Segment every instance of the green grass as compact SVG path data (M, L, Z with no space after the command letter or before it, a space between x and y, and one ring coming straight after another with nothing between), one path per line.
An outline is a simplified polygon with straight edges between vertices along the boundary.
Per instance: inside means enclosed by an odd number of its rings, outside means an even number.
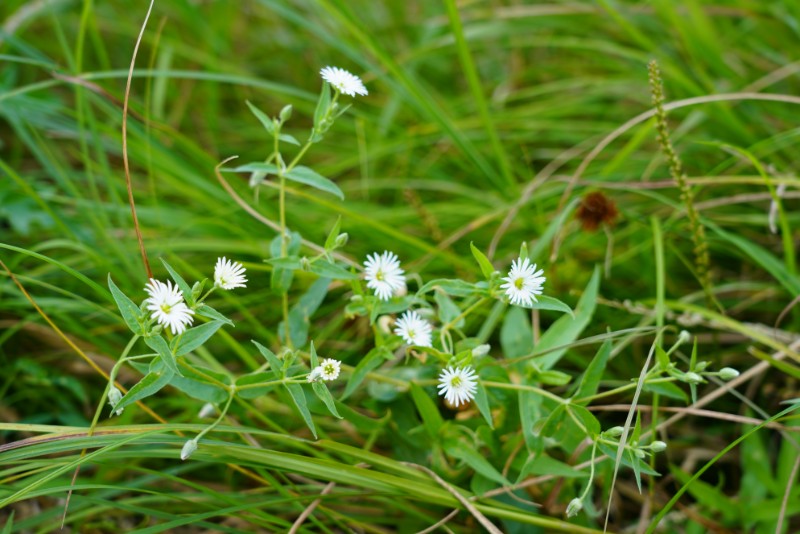
M143 402L162 422L135 405L113 420L102 415L96 436L85 436L107 382L37 311L4 269L0 277L0 520L9 532L48 532L58 529L75 465L81 464L66 522L75 531L278 531L286 531L313 501L320 500L300 531L419 531L460 510L446 525L453 532L476 531L479 518L432 476L407 464L424 465L469 499L486 518L505 532L600 531L611 498L610 532L659 521L663 532L749 531L799 530L796 414L736 441L797 397L800 313L794 307L777 320L798 294L798 117L800 3L756 0L550 3L305 1L157 2L139 50L129 103L128 154L144 242L157 278L167 277L160 256L190 281L210 276L218 255L244 261L250 280L247 290L215 295L213 305L236 322L192 354L192 362L222 373L247 374L263 363L251 338L279 353L280 298L270 290L270 245L277 232L243 211L215 179L214 166L235 154L235 165L265 160L273 143L245 104L246 99L272 116L288 103L295 109L284 131L304 141L312 124L323 65L337 65L360 75L369 89L302 161L340 186L347 200L288 182L286 224L311 242L322 243L338 216L350 242L341 252L359 264L368 253L391 249L420 281L457 277L472 282L484 279L469 242L488 254L495 268L504 273L524 242L548 277L544 292L576 308L576 319L546 309L532 316L498 303L478 306L460 330L489 344L496 364L481 371L494 421L490 429L477 405L455 413L434 396L435 361L363 361L376 344L367 318L344 316L350 285L335 283L311 319L309 335L322 356L342 359L345 379L370 364L361 384L345 396L346 381L328 383L344 421L331 416L316 399L309 405L320 440L315 440L285 393L235 400L228 415L186 463L177 458L183 442L207 426L196 415L203 403L169 386ZM108 372L131 337L105 287L107 276L138 303L146 280L128 207L121 153L122 100L131 55L148 3L5 0L0 9L0 257L48 318L86 357ZM661 476L642 475L642 494L624 457L612 492L614 458L599 462L581 515L565 518L566 504L587 488L590 452L553 418L554 438L543 445L537 434L555 409L537 390L568 398L606 339L612 350L588 406L604 430L623 423L650 349L659 334L667 351L684 328L698 341L698 359L749 374L741 385L694 411L687 383L675 390L645 386L640 397L642 444L661 438L669 447L646 464ZM667 102L724 94L761 92L771 97L734 96L668 108L668 122L709 241L712 290L722 309L709 306L698 281L685 209L656 140L655 123L645 117L593 153L617 128L651 108L646 63L659 61ZM621 212L609 233L584 231L573 215L584 194L602 190ZM237 194L269 221L279 222L278 187L263 187L255 198L243 174L223 173ZM312 285L317 275L298 271L290 292L290 306ZM786 186L776 218L777 234L769 231L769 207L780 183ZM691 351L685 343L669 356L686 371ZM699 401L726 386L711 382L696 386ZM125 366L118 379L130 388L142 374ZM462 311L474 301L451 297ZM500 491L506 478L515 491Z

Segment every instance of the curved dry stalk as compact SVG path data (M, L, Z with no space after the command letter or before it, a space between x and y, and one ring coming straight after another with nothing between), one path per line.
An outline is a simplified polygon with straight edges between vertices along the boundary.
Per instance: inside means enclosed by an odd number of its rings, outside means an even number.
M730 422L751 425L756 425L764 423L763 419L701 409L691 407L670 407L658 406L658 412L679 413L695 416L722 420ZM626 404L608 405L592 406L588 408L591 411L626 411L631 407ZM785 431L791 431L795 432L800 431L800 427L788 427L776 422L769 422L764 427ZM640 405L637 410L645 412L653 411L652 406Z
M400 462L404 465L417 469L426 473L435 481L455 497L467 510L486 530L492 534L502 534L502 531L489 521L470 501L454 488L431 470L421 465L407 462Z
M782 527L785 520L786 512L791 491L793 488L793 483L797 476L800 465L800 457L798 457L795 462L788 479L786 488L783 497L776 527L775 534L781 534L783 531Z
M140 251L147 275L148 279L153 278L152 272L147 255L136 211L132 188L130 169L127 146L127 121L130 92L135 62L141 41L155 1L151 0L138 36L135 45L130 64L123 103L122 130L122 152L128 198L129 203L133 219L134 226Z
M317 498L312 502L309 505L296 520L288 532L288 534L296 534L305 521L321 502L321 498ZM335 482L329 482L321 492L320 496L326 495L332 491L336 484Z

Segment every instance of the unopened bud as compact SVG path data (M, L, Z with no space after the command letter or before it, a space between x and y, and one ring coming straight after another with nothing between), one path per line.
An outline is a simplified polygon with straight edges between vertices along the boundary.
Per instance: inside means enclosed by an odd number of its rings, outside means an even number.
M684 373L683 380L691 384L698 384L702 382L704 382L703 381L702 377L698 374L693 372Z
M406 296L408 292L408 290L406 284L403 284L403 285L394 290L394 296L401 297Z
M186 460L197 450L198 446L197 441L194 439L187 441L182 448L180 456L181 460Z
M383 333L387 334L391 334L391 326L394 321L390 315L383 315L378 318L378 324L379 328Z
M660 452L664 451L667 447L666 443L662 441L655 441L650 444L650 450L654 452Z
M198 418L207 418L212 416L216 411L216 409L214 405L210 403L205 403L201 409L198 414Z
M198 281L193 284L191 291L193 299L197 300L200 296L201 293L203 289L204 283L202 283Z
M279 115L281 123L285 122L290 119L290 118L292 114L292 106L290 105L286 105L286 106L282 108Z
M735 369L728 367L726 367L721 369L718 373L719 377L724 380L731 380L739 376L740 372Z
M311 265L311 264L308 258L304 256L304 257L300 258L300 266L303 271L310 271Z
M488 344L482 344L472 349L472 353L473 357L481 357L486 355L489 353L491 346Z
M575 516L581 511L583 507L581 499L577 498L573 498L569 503L566 511L566 515L570 518Z
M612 437L617 437L621 436L624 432L624 428L620 426L615 426L604 432L605 435Z
M349 237L348 233L341 233L336 237L335 242L335 246L336 248L340 248L346 245L349 239Z
M109 390L108 395L108 402L113 410L114 410L122 398L123 396L119 389L112 385ZM124 409L115 410L116 415L120 416Z
M679 343L683 343L687 342L691 339L691 335L688 331L684 330L681 330L678 337L678 341Z
M636 457L640 459L646 458L645 457L645 453L640 449L634 449L633 451Z

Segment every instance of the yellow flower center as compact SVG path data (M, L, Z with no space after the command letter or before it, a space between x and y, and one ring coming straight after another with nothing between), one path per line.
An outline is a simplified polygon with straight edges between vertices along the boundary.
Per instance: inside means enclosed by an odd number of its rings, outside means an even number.
M171 310L171 306L167 304L163 304L161 305L161 309L165 314L169 314Z
M523 288L524 284L524 278L520 278L522 277L518 278L514 281L514 285L516 288L516 289L520 290Z
M385 275L384 277L384 273L380 270L376 272L375 279L382 282L383 280L384 282Z
M462 384L462 380L460 376L455 376L451 378L451 387L457 388L461 386Z

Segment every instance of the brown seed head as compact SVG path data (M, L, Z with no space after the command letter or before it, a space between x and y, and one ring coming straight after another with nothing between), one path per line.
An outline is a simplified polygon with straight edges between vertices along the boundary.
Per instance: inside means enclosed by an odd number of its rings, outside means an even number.
M576 216L585 231L596 231L601 224L613 225L618 215L618 211L614 202L601 192L597 191L588 194L584 197L579 207L576 212Z

